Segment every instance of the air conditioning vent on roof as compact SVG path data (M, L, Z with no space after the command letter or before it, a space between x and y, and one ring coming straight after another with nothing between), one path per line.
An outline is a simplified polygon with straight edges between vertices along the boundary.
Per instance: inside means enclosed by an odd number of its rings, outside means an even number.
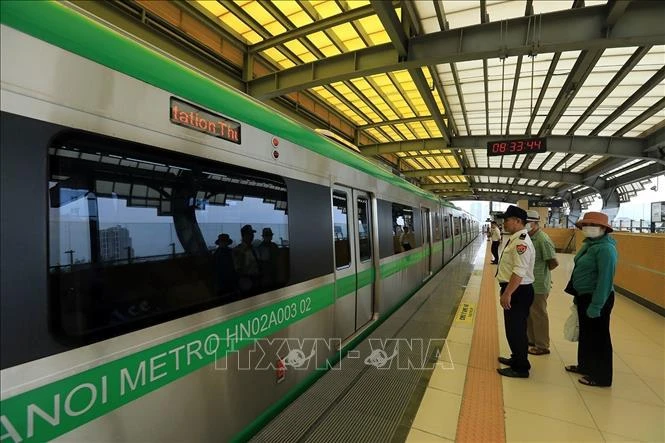
M314 131L321 135L342 146L352 150L356 152L360 153L359 148L338 135L331 131L324 129L318 128Z

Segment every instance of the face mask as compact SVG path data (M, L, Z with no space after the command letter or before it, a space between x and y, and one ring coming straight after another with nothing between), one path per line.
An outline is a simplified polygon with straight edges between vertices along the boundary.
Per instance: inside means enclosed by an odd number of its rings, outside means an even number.
M525 225L525 229L529 232L531 232L533 229L533 225L532 223L528 223Z
M604 234L604 230L600 227L596 226L583 226L582 229L584 235L588 238L595 238L600 236Z

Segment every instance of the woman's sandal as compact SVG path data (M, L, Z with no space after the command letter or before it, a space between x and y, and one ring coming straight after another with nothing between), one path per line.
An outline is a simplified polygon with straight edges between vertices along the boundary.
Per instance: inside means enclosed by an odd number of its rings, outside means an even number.
M546 349L543 349L535 347L532 347L528 348L528 353L532 355L543 355L550 354L550 350Z
M592 379L587 376L581 378L577 381L582 384L587 386L598 387L607 387L611 385L601 384Z
M580 370L577 365L568 365L570 366L565 366L565 370L568 372L580 374L585 374L585 372Z

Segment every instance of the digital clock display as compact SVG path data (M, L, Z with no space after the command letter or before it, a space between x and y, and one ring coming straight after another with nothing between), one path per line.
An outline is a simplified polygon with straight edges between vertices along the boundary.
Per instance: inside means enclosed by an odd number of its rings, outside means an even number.
M527 139L520 139L506 140L487 142L487 156L493 156L512 155L536 153L546 152L546 138L531 138Z

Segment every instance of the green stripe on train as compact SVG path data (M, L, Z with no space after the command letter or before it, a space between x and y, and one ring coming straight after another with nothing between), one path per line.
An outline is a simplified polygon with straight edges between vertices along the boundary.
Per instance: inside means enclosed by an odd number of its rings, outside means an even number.
M155 346L1 401L3 437L8 436L16 441L41 441L50 440L143 396L251 344L257 339L264 338L333 304L334 300L334 288L332 283L316 289L256 310L159 345Z
M375 273L373 268L343 278L336 281L336 298L340 298L353 293L358 289L360 289L374 282Z
M330 284L270 305L181 337L17 395L1 401L2 419L2 435L17 441L42 441L55 438L68 432L222 358L251 344L256 340L270 336L290 325L334 304L335 295L350 293L354 290L345 281L355 283L356 277L360 288L374 281L374 270L370 269L340 280L336 284ZM386 265L394 267L396 272L417 263L424 255L421 251ZM385 279L384 268L383 264L381 276Z
M225 115L283 138L319 154L345 164L412 193L451 208L455 206L375 165L362 155L340 147L306 127L295 122L239 92L227 87L172 60L58 3L50 1L25 1L1 0L0 5L0 20L4 24L98 63Z

